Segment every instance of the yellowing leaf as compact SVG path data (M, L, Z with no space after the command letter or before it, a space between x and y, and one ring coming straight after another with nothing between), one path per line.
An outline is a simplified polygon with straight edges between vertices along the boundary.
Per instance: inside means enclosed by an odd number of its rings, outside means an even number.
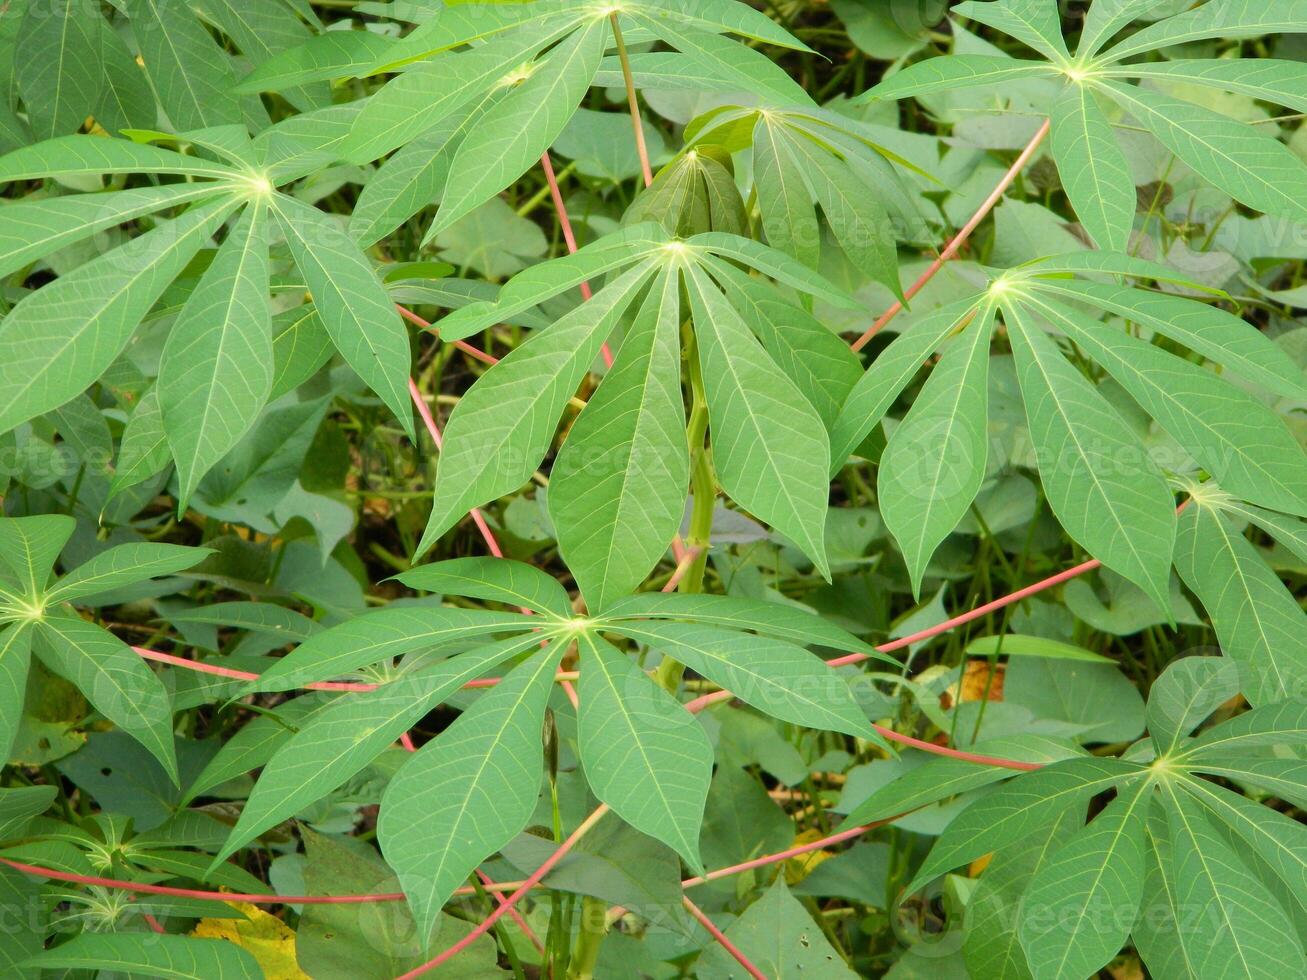
M296 954L296 937L294 931L279 919L251 903L229 902L230 906L244 914L245 920L207 918L200 920L191 934L197 937L225 939L243 948L253 956L262 970L266 980L312 980L298 966Z

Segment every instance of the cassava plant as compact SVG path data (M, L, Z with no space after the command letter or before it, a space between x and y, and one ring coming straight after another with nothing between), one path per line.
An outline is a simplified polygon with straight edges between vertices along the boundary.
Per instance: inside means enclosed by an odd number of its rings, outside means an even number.
M0 962L5 976L158 976L207 978L648 977L1276 978L1307 976L1307 322L1307 0L883 0L394 0L11 0L0 9L0 802Z

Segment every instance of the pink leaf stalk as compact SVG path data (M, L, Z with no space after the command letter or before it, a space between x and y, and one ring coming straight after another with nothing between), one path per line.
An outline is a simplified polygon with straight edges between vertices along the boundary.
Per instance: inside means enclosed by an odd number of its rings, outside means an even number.
M975 229L995 206L1020 172L1030 160L1050 130L1050 120L1045 120L990 194L967 222L948 243L942 252L904 293L905 298L909 300L919 292L949 260L953 259ZM873 336L897 315L903 308L902 302L896 300L850 347L855 351L861 350Z
M711 920L700 908L687 897L682 895L682 903L687 910L696 919L724 950L736 960L754 980L769 980L747 957Z

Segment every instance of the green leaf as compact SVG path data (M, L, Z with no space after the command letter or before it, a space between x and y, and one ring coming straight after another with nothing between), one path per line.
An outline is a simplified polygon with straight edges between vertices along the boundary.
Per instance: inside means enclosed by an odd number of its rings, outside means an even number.
M677 619L726 627L737 630L749 630L806 645L818 644L842 651L864 653L898 666L898 662L891 657L876 652L874 648L818 615L788 603L764 601L734 596L647 592L620 599L605 610L605 620L629 618Z
M778 106L812 105L812 97L774 61L759 51L718 34L701 30L677 19L660 16L649 16L641 12L631 14L631 19L674 48L700 64L713 76L721 78L738 91L756 94Z
M921 765L907 770L875 791L848 813L840 827L844 829L893 818L932 803L965 793L1013 777L1016 773L1012 769L981 765L967 760L935 757ZM1041 735L1025 734L985 739L968 747L970 752L1018 761L1049 764L1084 754L1071 743Z
M714 231L700 233L684 241L684 246L692 251L702 248L718 256L736 261L799 291L842 309L862 309L862 304L854 297L818 273L806 267L784 253L755 241L735 234Z
M1004 634L982 637L971 641L964 650L967 654L979 656L1028 656L1053 659L1103 663L1114 663L1111 659L1089 651L1079 646L1035 635Z
M343 227L323 212L288 196L279 194L270 200L297 266L303 274L321 321L345 360L391 409L412 441L416 438L407 385L411 356L406 329L373 268L347 237Z
M1218 657L1189 656L1171 663L1151 687L1147 707L1148 729L1159 757L1168 754L1216 709L1238 693L1239 685L1238 671L1230 660Z
M163 470L171 458L158 400L157 389L152 386L141 398L124 428L119 444L110 491L111 499L123 490L143 482Z
M71 135L48 140L16 150L0 158L0 182L51 178L97 176L124 173L144 173L175 174L225 179L240 178L239 172L224 164L185 155L161 147L124 140L85 135ZM215 190L226 189L221 184Z
M608 24L600 18L567 38L535 65L532 75L488 109L455 151L450 167L448 183L435 221L427 236L427 241L516 180L534 164L561 133L589 88L603 55Z
M826 665L820 658L789 642L705 625L674 622L635 622L610 620L607 628L661 651L768 714L792 723L846 733L881 742L853 697L847 678Z
M1051 146L1065 190L1078 218L1100 249L1126 252L1137 205L1135 187L1124 153L1116 141L1112 128L1089 86L1069 83L1055 101L1051 113Z
M1019 40L1056 62L1065 62L1069 57L1065 42L1062 37L1059 7L1051 0L996 0L984 3L968 0L954 6L951 12L955 15L966 17L1001 31Z
M862 376L861 363L845 342L819 319L784 299L779 291L762 281L713 256L705 256L700 261L724 290L729 301L749 326L777 366L790 378L821 417L828 431L833 426L849 394Z
M915 596L920 597L921 582L936 548L967 513L985 477L988 451L988 383L989 343L994 321L994 305L985 303L976 321L948 346L902 422L892 432L878 471L877 494L884 523L901 547Z
M1263 506L1307 516L1307 454L1276 413L1249 394L1189 362L1116 329L1105 327L1067 308L1032 296L1027 299L1110 373L1114 379L1228 491Z
M124 932L112 933L83 932L66 942L33 956L28 962L42 970L103 971L108 970L122 974L190 980L203 976L208 980L262 980L264 973L251 953L232 942L179 935Z
M4 207L5 222L0 228L0 276L10 275L34 261L108 228L112 228L146 214L212 196L221 190L213 185L201 183L138 188L121 191L64 196L17 202Z
M1266 213L1295 220L1307 220L1307 166L1281 142L1217 112L1180 100L1170 98L1154 90L1104 81L1099 86L1150 131L1182 161L1207 180L1245 205Z
M1227 41L1273 33L1303 33L1307 28L1296 0L1267 0L1253 4L1240 0L1213 0L1198 7L1154 23L1129 36L1103 54L1105 60L1113 61L1161 47L1168 47L1206 38L1219 38Z
M1065 273L1099 273L1134 277L1179 285L1193 291L1226 300L1232 298L1224 290L1200 283L1183 275L1171 266L1125 254L1083 249L1079 251L1035 259L1020 267L1038 278L1036 284L1042 286L1047 285L1046 279L1052 280L1065 279Z
M785 134L782 138L788 142L787 148L797 163L799 174L807 183L812 197L820 207L832 232L853 265L866 275L883 284L901 299L902 293L898 275L896 236L888 214L866 185L843 163L808 139Z
M1143 767L1119 760L1088 757L1057 762L1024 775L998 790L981 797L950 822L905 892L910 894L945 872L1023 839L1065 812L1084 805L1095 795L1144 774Z
M35 626L35 650L45 664L78 687L99 712L146 748L160 763L175 785L179 784L173 734L171 699L164 685L140 657L113 634L75 615L47 613Z
M1144 589L1163 610L1169 608L1168 585L1175 532L1174 500L1160 471L1122 419L1081 372L1072 367L1018 303L1004 306L1029 426L1038 457L1040 474L1052 511L1069 534L1106 565Z
M1280 745L1298 745L1307 742L1307 704L1300 700L1269 703L1240 714L1200 734L1185 750L1186 755L1205 756L1211 754L1228 754L1233 751L1256 747Z
M268 398L269 403L293 390L313 376L331 358L334 348L315 307L307 305L285 311L273 317L272 327L273 379Z
M1274 537L1281 544L1303 561L1307 561L1307 521L1287 515L1278 514L1252 505L1231 499L1219 501L1219 509L1227 513L1237 515L1250 521Z
M660 252L669 244L666 232L654 221L621 228L581 248L577 252L529 267L516 275L502 287L496 300L472 303L444 317L438 325L442 339L448 341L464 338L503 322L514 322L518 316L551 298L622 267L629 266ZM596 298L606 290L597 291Z
M1201 804L1214 825L1229 832L1233 842L1246 854L1254 855L1287 886L1291 895L1300 900L1307 892L1307 833L1302 824L1270 807L1261 805L1241 796L1196 779L1186 779L1180 784L1182 789Z
M27 296L0 323L0 385L6 392L6 404L0 410L0 432L63 404L95 382L127 344L135 328L163 292L239 203L226 199L193 208L180 217L86 263Z
M528 635L491 644L457 655L432 667L402 676L369 692L352 692L312 713L266 763L226 843L212 862L216 865L261 834L330 793L368 765L414 725L467 683L507 660L538 645L537 637Z
M552 467L548 505L563 557L574 576L591 613L598 613L637 587L664 554L683 517L689 473L689 456L680 383L679 282L676 275L667 272L651 287L621 346L615 364L576 421Z
M431 515L416 554L422 554L471 508L515 490L527 482L552 442L558 419L619 319L657 267L647 261L626 272L603 290L544 330L535 332L471 386L450 416L439 461Z
M811 49L765 14L735 0L634 0L632 6L685 21L713 33L730 33L762 42L798 51L813 53Z
M241 111L233 93L234 77L227 56L188 8L156 0L126 0L127 11L146 71L168 117L178 132L241 122Z
M178 511L183 514L200 479L240 441L258 417L271 390L273 363L270 310L267 297L269 270L263 201L254 201L230 233L179 314L164 345L157 382L163 423L179 476Z
M1119 790L1116 799L1086 827L1078 831L1035 874L1023 898L1019 914L1018 934L1035 980L1079 980L1098 971L1117 954L1126 941L1139 910L1144 880L1144 829L1153 790L1152 782L1141 780ZM1103 908L1111 908L1111 914L1103 914Z
M38 980L42 975L38 968L24 965L29 959L43 951L45 930L42 923L29 919L16 922L7 935L5 944L0 945L0 967L5 970L6 975L17 980ZM38 908L42 900L42 883L36 879L8 866L3 866L0 870L0 900L9 908Z
M1274 758L1251 758L1238 754L1225 756L1212 752L1205 752L1198 756L1188 759L1186 764L1195 771L1226 778L1238 783L1246 784L1271 794L1299 808L1307 804L1307 762L1292 759Z
M1307 377L1287 353L1253 325L1219 308L1162 293L1092 282L1035 280L1036 291L1083 302L1119 315L1181 344L1211 361L1279 394L1295 398L1307 398Z
M796 542L823 575L830 576L824 541L828 489L829 447L820 417L790 380L779 369L719 291L696 266L689 269L686 284L695 323L699 359L712 433L713 460L721 485L736 502Z
M20 622L0 627L0 755L6 760L10 758L15 738L21 724L31 652L32 631L26 623Z
M29 124L37 137L43 139L75 132L94 111L99 101L102 64L97 11L87 11L71 0L46 4L29 4L24 17L20 6L8 16L22 18L15 41L23 56L15 58L14 81L27 111Z
M204 20L214 25L235 42L244 56L256 65L262 65L281 52L313 39L310 31L288 4L246 4L236 0L201 0L194 11ZM330 105L332 100L329 86L322 84L283 88L283 96L299 110L309 110ZM232 85L232 94L240 94L240 85Z
M1188 58L1175 61L1125 65L1104 72L1106 77L1133 77L1156 80L1166 83L1194 84L1237 93L1261 100L1279 104L1300 112L1307 110L1307 67L1296 61L1260 58L1212 59Z
M811 977L823 980L854 980L858 975L852 971L801 902L792 895L781 874L764 894L726 928L727 939L745 955L764 976L776 978ZM735 960L715 944L709 944L699 962L699 974L703 976L724 977L740 976L740 972Z
M669 845L682 855L696 873L703 873L698 838L713 766L713 749L700 723L624 654L598 636L587 633L578 637L581 664L578 694L584 706L578 721L579 750L587 781L596 796L633 827Z
M339 149L339 155L350 162L361 163L373 160L421 135L480 92L504 83L505 77L540 50L571 31L577 22L574 18L552 24L542 33L529 32L494 39L467 52L442 55L408 69L369 98L351 124L349 135Z
M419 936L428 937L444 903L482 861L525 829L537 802L542 776L542 727L546 705L562 650L559 644L536 653L480 698L444 731L416 752L390 781L382 800L377 832L384 856L399 878L417 923Z
M978 300L972 297L947 305L916 321L881 351L850 393L832 431L831 439L833 467L837 470L843 467L849 456L883 418L897 398L917 374L927 358L955 332L965 328L976 311Z
M1195 930L1183 928L1183 923L1192 922L1192 910L1187 909L1172 877L1173 858L1166 811L1159 799L1150 810L1145 830L1145 871L1141 904L1142 910L1134 925L1132 939L1138 953L1152 974L1182 980L1201 980L1193 971L1193 957L1187 947Z
M382 239L423 208L439 201L447 185L452 159L465 134L478 124L488 106L494 104L495 95L491 94L450 114L388 158L365 184L350 217L350 233L362 247L369 246Z
M571 601L566 591L552 576L526 563L491 557L471 557L443 561L414 568L397 576L399 581L411 588L429 592L451 594L522 606L552 617L568 619L572 616Z
M17 518L0 518L0 562L20 584L24 597L34 600L42 596L57 559L76 527L75 519L65 515L52 514Z
M1041 61L1023 60L997 55L949 55L930 58L908 66L889 75L874 87L852 101L856 103L885 99L899 99L942 91L953 92L970 87L995 85L1016 79L1053 78L1060 74L1055 66Z
M50 604L70 601L100 594L119 587L191 568L213 552L207 548L199 548L163 543L144 542L118 545L102 551L61 578L46 593L45 601Z
M434 606L393 606L351 619L314 635L249 684L258 691L284 691L345 674L371 664L417 650L433 648L456 640L496 633L520 632L541 626L539 618L521 614Z
M1163 785L1172 805L1167 807L1172 861L1169 871L1179 893L1198 920L1211 925L1186 938L1185 946L1195 974L1204 980L1256 976L1300 976L1307 970L1307 963L1300 940L1284 910L1226 842L1213 831L1205 816L1188 794L1179 794L1171 784Z
M354 77L361 75L385 56L395 43L391 38L365 30L332 30L308 39L301 44L283 50L261 62L231 90L236 94L253 94L264 91L280 91L314 81Z
M759 114L753 133L754 183L761 215L762 227L771 246L790 255L807 266L816 268L820 257L821 238L809 191L799 170L799 164L782 127L773 124L767 115Z
M1006 980L1031 980L1032 975L1018 935L1018 913L1022 896L1030 881L1084 823L1083 815L1072 811L1065 812L1033 830L1028 837L997 852L989 862L965 910L964 925L963 956L972 976L979 978L1002 978Z
M1301 690L1297 680L1307 669L1307 614L1243 536L1235 532L1223 516L1200 503L1181 514L1175 557L1175 568L1209 613L1224 655L1239 665L1241 689L1252 703L1260 705L1279 701Z
M1076 51L1078 57L1085 58L1092 56L1117 33L1135 19L1145 15L1155 6L1154 0L1094 0L1086 14Z

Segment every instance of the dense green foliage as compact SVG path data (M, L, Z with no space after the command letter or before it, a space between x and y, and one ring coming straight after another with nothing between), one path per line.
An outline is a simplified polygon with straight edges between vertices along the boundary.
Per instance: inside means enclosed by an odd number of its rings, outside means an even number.
M1277 978L1307 977L1307 612L1307 0L525 0L9 0L0 9L0 563L0 962L5 976L314 977L728 977Z

